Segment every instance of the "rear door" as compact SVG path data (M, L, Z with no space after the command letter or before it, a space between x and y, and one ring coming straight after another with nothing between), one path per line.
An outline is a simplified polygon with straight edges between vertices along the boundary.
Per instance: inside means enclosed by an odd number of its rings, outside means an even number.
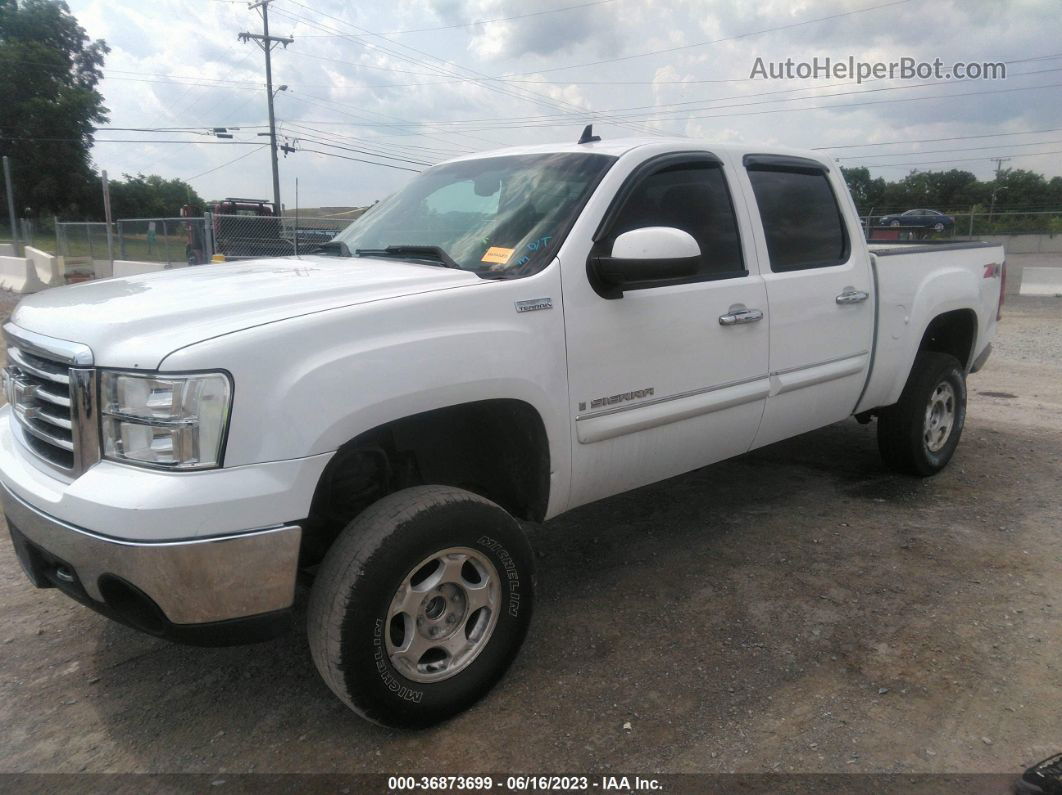
M563 287L573 439L572 506L659 480L746 451L752 442L767 395L768 327L767 295L751 248L747 212L736 213L728 174L719 158L706 152L669 153L643 162L623 181L591 241L589 234L581 248L566 243L563 266ZM686 230L696 239L702 252L697 275L677 282L647 282L626 288L621 298L608 298L593 282L586 263L591 251L607 253L618 234L653 225ZM739 321L732 316L749 310Z
M788 156L746 155L744 161L746 183L754 211L753 225L758 223L758 251L770 309L770 393L754 446L761 446L843 419L852 413L865 383L873 347L874 309L872 275L866 246L862 244L860 228L841 209L848 206L846 186L840 176L816 160Z

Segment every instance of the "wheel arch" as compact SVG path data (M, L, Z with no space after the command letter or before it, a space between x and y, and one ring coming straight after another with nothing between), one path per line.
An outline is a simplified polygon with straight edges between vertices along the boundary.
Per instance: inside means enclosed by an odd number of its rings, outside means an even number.
M915 354L924 351L933 351L953 355L960 363L964 370L968 370L973 361L974 349L978 334L978 318L974 309L964 308L943 312L937 315L928 323Z
M319 561L341 529L372 503L389 494L414 485L444 485L462 488L490 499L518 518L536 522L545 519L550 496L551 455L547 428L539 411L527 401L507 398L491 398L445 406L390 420L363 432L343 443L325 468L314 491L303 547L303 564Z

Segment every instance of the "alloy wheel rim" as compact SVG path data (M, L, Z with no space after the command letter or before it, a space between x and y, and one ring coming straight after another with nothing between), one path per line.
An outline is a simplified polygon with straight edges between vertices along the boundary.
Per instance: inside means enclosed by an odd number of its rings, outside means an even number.
M487 645L497 624L501 594L500 579L495 565L480 552L466 547L450 547L425 558L404 577L389 606L385 630L385 647L390 660L397 671L410 680L425 683L442 681L456 675L467 668Z
M923 438L926 448L933 453L939 452L946 444L950 436L955 423L956 409L956 399L955 390L949 382L943 380L935 388L931 394L927 404L923 429Z

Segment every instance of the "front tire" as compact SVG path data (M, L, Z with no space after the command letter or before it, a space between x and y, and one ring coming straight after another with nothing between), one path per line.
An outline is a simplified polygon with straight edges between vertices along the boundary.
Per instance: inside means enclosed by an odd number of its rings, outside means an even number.
M308 608L308 632L312 657L324 681L340 699L361 716L384 726L417 729L438 723L470 707L500 679L516 655L529 627L533 597L533 553L518 523L500 507L482 497L460 489L440 486L423 486L402 490L377 502L352 521L333 544L319 570Z
M917 355L910 375L898 402L880 413L877 434L879 450L886 464L897 471L923 477L935 474L945 467L952 457L960 439L965 420L967 395L964 372L958 360L952 355L924 350Z

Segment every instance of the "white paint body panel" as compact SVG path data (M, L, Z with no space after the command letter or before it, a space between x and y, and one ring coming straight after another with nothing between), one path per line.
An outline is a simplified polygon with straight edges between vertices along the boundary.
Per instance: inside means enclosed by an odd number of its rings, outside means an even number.
M841 207L852 211L843 214L850 245L848 260L839 266L773 273L755 196L746 172L740 169L739 185L744 190L755 239L756 254L761 266L770 308L770 353L771 393L753 445L762 446L793 436L796 428L811 430L849 416L865 384L874 332L873 286L867 251L858 218L837 167L829 171L830 186ZM840 305L835 298L847 289L867 293L868 300L856 304Z
M612 256L618 259L636 258L678 259L699 256L700 250L695 239L688 233L678 229L663 227L645 227L627 232L617 237L612 250Z
M484 281L470 273L399 261L310 257L204 266L76 285L26 298L12 320L30 331L90 345L100 367L156 369L166 372L221 369L231 372L235 387L224 469L198 473L162 473L104 462L68 484L41 468L17 442L6 409L0 415L0 477L21 499L72 524L122 538L155 540L220 534L303 519L322 468L341 444L381 424L436 408L495 398L522 400L540 414L549 443L550 483L547 518L584 503L696 468L846 417L854 412L896 402L927 324L940 312L967 308L978 314L977 354L994 334L999 278L983 278L984 264L1003 261L1000 248L898 254L871 259L836 167L814 153L656 139L513 149L507 153L595 151L618 156L548 267L534 276L506 281ZM640 164L659 153L709 151L720 157L733 199L748 276L628 291L620 300L603 300L588 283L586 265L595 231L624 180ZM817 158L829 166L853 242L850 261L825 273L771 273L755 203L740 160L744 153L766 151ZM724 327L717 319L737 304L764 312L760 322ZM833 300L846 286L869 292L866 303L841 307ZM552 310L517 312L516 302L551 300Z

